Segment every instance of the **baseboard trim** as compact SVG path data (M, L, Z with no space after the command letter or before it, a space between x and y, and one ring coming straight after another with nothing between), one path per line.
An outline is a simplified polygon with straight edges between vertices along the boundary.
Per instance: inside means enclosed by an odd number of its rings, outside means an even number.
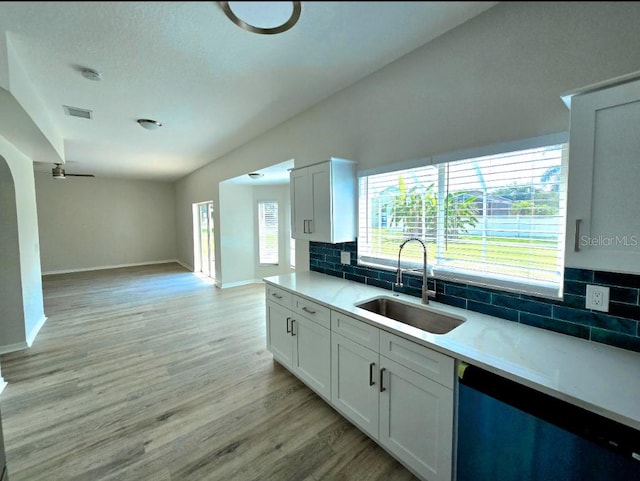
M101 266L73 269L60 270L48 271L42 273L43 276L59 274L73 273L78 272L87 272L92 271L114 269L128 267L133 267L158 264L177 263L185 266L176 259L172 259L168 260L163 260L144 262L138 263L116 264L118 265Z
M176 259L175 262L176 262L189 271L194 272L194 267L178 259Z
M36 337L40 330L44 325L48 318L47 317L43 315L39 322L36 325L27 336L26 342L28 347L31 347L36 338Z
M26 349L30 348L29 347L29 345L25 342L19 342L21 343L9 344L11 345L0 346L0 354L4 354L18 351Z
M254 280L249 280L230 283L221 283L220 285L216 284L219 288L223 289L241 286L252 284L260 284L264 282L260 279L252 279Z

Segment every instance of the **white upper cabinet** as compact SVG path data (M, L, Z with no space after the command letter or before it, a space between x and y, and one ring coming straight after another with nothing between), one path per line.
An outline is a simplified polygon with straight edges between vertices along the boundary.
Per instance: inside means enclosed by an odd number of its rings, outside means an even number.
M610 86L588 88L570 98L571 106L571 126L570 131L565 264L570 267L638 274L640 270L640 155L640 79L614 83Z
M292 227L292 238L329 243L347 242L356 240L357 218L357 188L356 163L348 160L333 158L332 159L305 167L293 169L290 174L290 179Z

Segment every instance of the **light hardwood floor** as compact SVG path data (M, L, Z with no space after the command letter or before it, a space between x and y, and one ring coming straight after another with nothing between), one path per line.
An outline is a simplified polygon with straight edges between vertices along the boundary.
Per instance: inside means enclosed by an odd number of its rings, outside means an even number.
M45 309L48 319L31 349L1 356L2 375L9 384L0 396L10 481L186 481L205 480L272 481L369 480L418 481L406 469L359 431L273 359L266 349L264 285L253 285L220 290L174 263L140 267L48 276L43 279Z

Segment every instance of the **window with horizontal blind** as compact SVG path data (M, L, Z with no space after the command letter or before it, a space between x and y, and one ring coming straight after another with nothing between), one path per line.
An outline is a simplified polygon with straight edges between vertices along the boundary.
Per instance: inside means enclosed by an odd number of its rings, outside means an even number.
M279 264L279 230L278 203L275 201L258 201L258 230L259 252L259 263L267 265L275 265Z
M360 264L397 268L399 246L404 241L415 236L427 245L429 272L436 278L557 298L561 293L564 264L565 206L567 143L559 143L412 168L403 170L365 176L359 178L359 217L358 260ZM411 242L402 250L401 268L422 268L422 248L418 242Z

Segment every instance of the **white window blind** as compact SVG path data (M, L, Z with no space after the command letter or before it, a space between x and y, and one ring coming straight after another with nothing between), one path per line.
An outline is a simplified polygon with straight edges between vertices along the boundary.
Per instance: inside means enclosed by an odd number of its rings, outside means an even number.
M408 238L417 237L427 244L429 272L439 278L544 296L559 296L563 278L566 189L566 171L567 143L509 152L366 176L359 179L359 225L358 250L359 264L396 268L399 245ZM416 242L407 244L402 253L402 268L422 267L422 247Z
M277 265L279 262L279 230L278 207L278 203L274 201L259 201L258 204L259 264Z

